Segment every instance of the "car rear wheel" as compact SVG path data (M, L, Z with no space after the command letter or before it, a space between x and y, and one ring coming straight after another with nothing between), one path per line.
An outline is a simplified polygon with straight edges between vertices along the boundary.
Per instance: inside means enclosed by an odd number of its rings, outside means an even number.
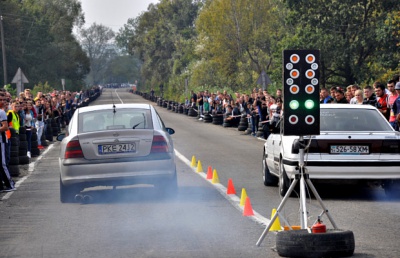
M266 155L264 152L263 156L263 160L262 164L263 168L263 181L265 186L276 186L278 183L279 179L270 173L268 166L266 162Z
M159 190L159 193L164 197L172 197L172 198L176 196L178 192L177 174L176 171L174 175L172 178L168 179L164 179L159 181L156 186Z
M279 192L282 197L284 197L286 194L290 186L290 182L289 178L288 178L284 168L282 158L279 163Z
M385 191L386 196L390 199L400 198L400 181L398 180L386 180L383 185L383 187Z
M60 199L61 203L69 203L74 202L75 198L75 195L79 193L80 191L80 189L75 185L65 186L62 182L60 177Z

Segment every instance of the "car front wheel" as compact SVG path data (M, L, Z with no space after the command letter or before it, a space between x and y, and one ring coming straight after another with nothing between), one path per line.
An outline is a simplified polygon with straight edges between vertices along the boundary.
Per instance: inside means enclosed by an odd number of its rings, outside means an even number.
M278 178L271 174L267 164L266 159L267 157L265 153L263 155L263 160L262 164L263 168L263 182L265 186L275 186L277 185L279 180Z
M290 186L290 182L289 178L288 178L284 168L282 158L279 163L279 192L282 197L284 197L286 194Z

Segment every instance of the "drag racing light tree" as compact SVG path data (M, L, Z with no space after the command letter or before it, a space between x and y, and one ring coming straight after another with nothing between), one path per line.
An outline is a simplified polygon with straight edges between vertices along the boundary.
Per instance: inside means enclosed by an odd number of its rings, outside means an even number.
M301 136L306 135L319 135L320 133L319 78L319 50L284 50L283 53L283 78L284 90L283 94L284 100L284 109L283 132L284 135L297 135Z

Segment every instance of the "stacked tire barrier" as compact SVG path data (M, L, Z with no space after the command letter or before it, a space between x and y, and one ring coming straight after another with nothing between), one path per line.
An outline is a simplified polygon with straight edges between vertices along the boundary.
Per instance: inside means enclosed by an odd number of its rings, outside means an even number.
M11 136L11 138L9 139L11 142L10 157L9 166L8 166L10 174L13 177L19 176L20 173L19 168L19 136L13 128L10 128Z
M206 123L211 123L213 120L212 116L211 116L208 112L204 114L203 122Z
M224 116L223 116L222 112L217 112L217 113L213 115L213 117L212 124L219 125L223 125Z
M45 136L44 131L41 136L41 145L45 147L49 146L49 144L47 140L46 139L46 134Z
M32 128L32 132L31 145L31 157L36 157L40 155L40 151L38 147L38 139L37 130L36 128Z
M246 131L246 130L248 127L248 120L247 116L242 116L239 123L238 130L241 131Z
M26 128L22 126L19 129L19 164L21 165L25 164L29 164L29 157L27 156L27 152L28 144L26 134Z

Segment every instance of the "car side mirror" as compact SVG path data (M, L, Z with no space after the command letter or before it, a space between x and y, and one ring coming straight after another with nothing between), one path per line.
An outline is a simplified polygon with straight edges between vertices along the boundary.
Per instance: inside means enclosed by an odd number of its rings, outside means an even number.
M56 138L58 142L59 141L62 141L66 136L66 134L65 133L61 133L59 134L58 134Z
M166 128L166 131L171 135L175 133L175 130L171 128Z

